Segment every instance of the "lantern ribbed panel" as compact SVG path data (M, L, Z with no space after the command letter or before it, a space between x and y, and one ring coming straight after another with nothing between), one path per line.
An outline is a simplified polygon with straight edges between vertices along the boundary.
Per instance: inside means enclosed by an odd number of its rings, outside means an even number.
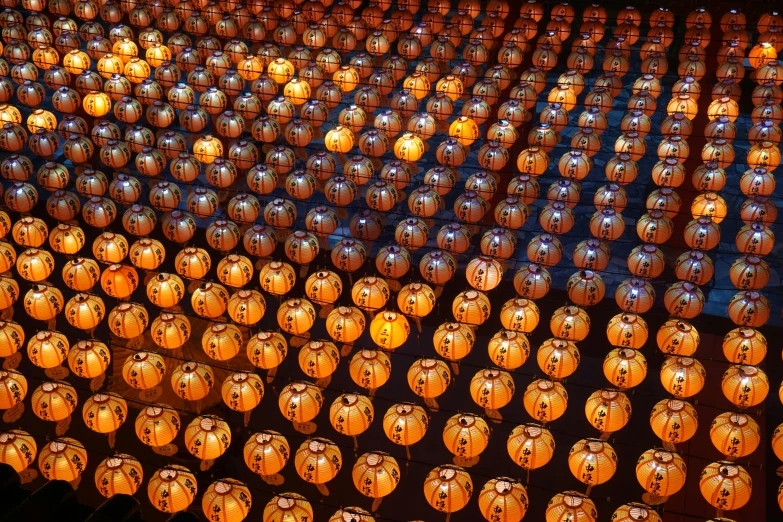
M154 352L138 352L129 356L125 361L123 365L122 375L127 384L134 388L143 390L153 388L162 382L166 372L166 367L162 357Z
M481 454L487 446L489 442L490 434L489 427L482 418L467 414L457 414L448 419L443 430L443 440L446 447L451 453L458 457L471 458Z
M361 387L369 390L376 389L384 385L389 379L391 372L391 363L389 357L383 351L367 350L362 350L353 356L349 365L349 372L353 381Z
M470 394L475 403L486 409L496 410L505 406L510 402L515 390L514 380L509 373L494 369L479 370L473 377L470 384Z
M537 351L536 358L540 369L552 379L562 379L566 378L575 372L580 362L581 358L578 348L573 342L557 338L547 340L541 345Z
M180 363L173 371L170 380L173 391L182 399L197 401L207 396L214 385L215 381L213 370L206 364L193 361Z
M196 416L186 428L184 434L184 442L187 450L195 457L203 460L210 459L214 459L222 455L228 448L231 442L231 430L228 424L220 418L210 415Z
M698 347L700 340L698 331L689 323L685 321L674 319L670 319L661 325L656 334L656 341L659 349L666 354L685 356L689 356L693 355Z
M726 412L717 416L713 421L710 427L710 438L713 444L722 454L732 458L739 458L753 453L758 447L762 437L760 428L753 418L745 414Z
M352 299L355 305L361 309L366 310L377 310L384 307L390 296L390 291L388 285L384 279L371 276L367 276L354 283L351 292Z
M264 388L262 378L253 373L236 372L228 376L223 383L221 387L221 395L225 404L234 411L247 412L258 406L264 395Z
M502 307L500 313L500 320L505 329L528 333L533 331L539 323L540 313L538 306L531 300L520 298L508 300Z
M28 341L27 350L27 354L31 362L37 366L43 368L54 368L60 365L65 360L69 353L70 349L69 343L67 337L59 332L45 331L40 331Z
M408 446L416 443L422 439L426 433L429 425L429 417L423 408L417 405L410 403L401 403L391 406L384 415L383 424L384 432L389 439L396 444Z
M270 369L275 368L280 365L287 355L288 349L288 345L286 339L280 334L276 332L264 332L262 331L253 336L248 342L246 348L248 360L255 366L264 369Z
M709 504L721 510L732 510L741 508L751 499L752 481L750 476L743 467L731 462L720 461L712 463L706 466L699 477L699 484L702 495Z
M527 386L523 398L523 404L528 414L536 420L543 423L550 422L562 416L567 407L568 395L564 387L560 383L544 379L538 379Z
M585 406L585 413L588 420L592 426L601 432L614 432L623 428L629 422L632 410L630 401L624 393L612 390L598 390L590 395L587 400Z
M407 373L407 378L409 386L414 393L424 398L434 398L444 394L452 379L451 371L446 363L442 361L434 359L418 359L410 367Z
M660 496L669 496L679 491L685 483L686 477L686 465L682 458L677 453L668 451L651 449L646 451L639 457L636 467L636 475L639 483L649 494Z
M647 362L643 355L639 351L627 348L617 348L610 351L604 359L603 368L604 374L608 381L614 386L621 389L625 389L633 387L641 383L647 375Z
M405 343L410 333L410 326L407 319L401 314L393 312L384 312L376 315L370 324L370 334L373 341L382 349L393 350Z
M43 420L56 422L64 419L71 415L75 409L78 403L78 396L75 389L69 384L63 381L56 382L45 382L35 389L31 397L31 405L36 416Z
M280 393L278 401L281 412L286 419L293 422L307 422L313 419L319 412L323 404L323 397L318 388L307 383L301 382L295 382L286 386Z
M567 306L555 309L550 320L550 329L553 335L558 338L565 339L577 342L582 341L588 335L591 324L590 318L584 309L574 306Z
M164 349L176 349L181 347L187 342L190 337L192 330L190 323L186 315L163 312L153 320L150 329L150 335L154 343L158 346Z
M19 430L14 430L9 430L0 432L0 462L9 465L18 473L23 471L34 462L37 452L37 446L34 439L29 433Z
M252 505L252 497L249 488L243 483L237 480L229 478L223 478L210 484L202 496L202 510L204 514L215 522L240 522L245 519Z
M666 390L671 394L679 398L688 398L698 393L703 388L706 378L706 371L702 365L698 360L688 357L681 357L667 357L661 368L660 375L661 382Z
M374 409L371 401L366 396L351 394L344 394L335 399L330 408L329 418L333 428L339 433L350 436L355 436L360 434L367 430L374 419Z
M475 342L475 335L470 327L456 323L444 323L438 326L433 336L433 344L436 351L440 355L446 359L452 361L457 361L463 358L469 354Z
M724 355L730 362L737 364L756 365L763 361L767 352L767 341L764 335L760 332L752 328L742 327L732 330L724 336L722 347Z
M606 331L609 342L612 346L636 349L640 349L646 342L648 335L648 327L646 322L639 316L635 314L619 314L612 317L607 327Z
M118 395L98 393L86 399L82 409L82 416L86 426L93 431L100 433L110 433L115 431L127 420L128 408L126 401Z
M739 365L732 365L723 374L721 387L724 395L732 404L741 408L747 408L758 405L764 401L769 391L769 381L767 375L759 368L753 366Z
M340 353L336 346L330 342L316 341L309 341L299 350L298 359L300 369L308 376L315 379L325 378L331 375L337 369L340 359Z
M122 303L113 308L109 313L107 322L112 333L119 337L126 339L131 339L142 334L149 324L149 316L146 310L141 305L134 303Z
M601 484L609 480L615 473L618 462L617 456L610 444L594 439L582 439L572 446L568 459L569 467L574 477L581 482L588 485L594 485Z
M695 435L698 425L698 415L696 410L690 403L676 399L664 399L656 404L650 414L650 424L653 431L662 441L675 443L684 442L688 440Z
M366 324L366 320L364 314L357 308L340 306L329 312L325 321L327 332L332 339L337 342L351 343L359 339L365 328Z
M555 441L551 433L545 428L536 424L526 424L515 427L509 435L507 442L507 450L510 457L514 463L524 469L535 469L546 465L551 459L554 453L555 447Z
M458 466L444 465L433 469L427 476L424 483L424 494L427 501L433 508L441 512L452 513L460 510L466 506L469 501L473 491L472 481L468 473Z
M340 449L332 441L322 438L311 438L302 443L294 457L294 466L300 477L307 482L318 484L322 484L333 479L341 469L342 461Z
M266 303L259 291L242 289L232 294L228 302L227 309L229 316L236 322L245 326L250 326L256 324L264 315L266 311Z
M205 330L202 336L201 341L202 348L207 355L212 359L223 361L231 359L236 356L241 348L243 341L242 335L238 327L232 324L220 323L213 323L210 327Z

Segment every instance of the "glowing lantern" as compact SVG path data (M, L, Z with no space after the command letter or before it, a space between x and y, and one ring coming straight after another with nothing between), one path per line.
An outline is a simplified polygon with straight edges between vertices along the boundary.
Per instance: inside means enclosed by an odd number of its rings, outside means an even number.
M173 513L186 510L197 494L197 482L195 477L186 467L170 464L165 467L157 470L149 480L147 490L149 498L153 506L160 511L168 513Z
M650 310L655 300L655 293L651 284L643 279L631 278L623 281L617 288L615 292L615 299L618 305L623 311L638 314L642 314Z
M10 466L19 474L26 469L34 462L37 451L37 446L34 439L29 433L19 430L9 430L0 432L0 462Z
M211 483L203 495L202 500L202 510L206 516L215 518L221 522L231 522L243 520L247 515L252 505L252 498L248 487L240 481L228 478L224 478Z
M605 377L615 386L621 389L625 389L633 387L641 383L646 376L647 368L647 364L646 360L639 351L626 348L615 348L609 352L604 360L603 367Z
M555 337L574 341L578 342L584 340L588 334L590 327L590 319L587 313L582 309L576 306L567 306L556 309L550 320L550 329Z
M536 424L526 424L515 427L510 434L507 443L507 451L514 463L524 469L535 469L543 466L551 460L555 447L554 439L549 431L545 428Z
M588 420L594 427L603 433L610 433L615 432L623 428L629 421L631 414L631 402L624 393L613 390L599 390L591 394L588 398L585 405L585 413Z
M323 404L323 397L317 387L303 382L295 382L288 385L281 391L278 401L281 412L285 418L292 422L305 423L315 418Z
M132 264L138 268L146 270L155 270L162 264L165 259L165 249L161 243L155 239L145 238L141 238L134 243L131 247L129 255Z
M650 424L653 431L663 442L669 442L678 443L687 441L695 435L698 425L698 415L696 410L690 403L676 399L664 399L655 405L650 415Z
M532 301L525 299L513 299L508 301L502 306L500 316L501 323L505 329L510 330L528 333L533 331L538 324L540 315L537 305Z
M636 467L636 476L639 483L648 493L657 497L667 497L679 491L685 483L687 466L681 456L675 452L651 449L646 451L639 457Z
M368 429L374 418L374 411L371 400L363 395L347 394L343 394L334 401L331 406L329 416L330 422L335 430L339 433L350 436L357 436Z
M757 327L764 325L770 317L770 307L768 299L758 292L754 291L738 292L730 299L728 307L728 315L735 324L744 326Z
M451 513L458 511L466 506L473 491L473 485L470 476L460 466L444 465L433 469L425 479L424 488L425 497L430 505L440 512Z
M697 360L690 357L681 356L667 357L661 368L660 375L661 382L666 390L673 395L679 398L688 398L698 393L703 388L706 378L706 371L701 363Z
M700 251L689 251L682 254L676 261L675 272L676 276L682 281L687 281L697 285L703 285L710 281L714 274L714 267L711 259Z
M555 495L549 502L546 511L546 522L565 522L574 521L595 522L598 518L598 514L594 503L587 497L575 491L568 491Z
M22 402L26 395L28 387L27 380L21 373L11 370L0 370L0 409L7 410Z
M54 266L54 260L52 256L49 252L35 248L29 248L17 257L16 267L17 271L20 276L28 281L37 282L43 281L53 272Z
M765 358L767 351L767 340L760 332L752 328L744 327L740 327L732 330L724 336L722 347L724 355L729 361L736 364L753 365L757 365Z
M45 331L40 331L28 341L27 352L31 362L37 366L45 369L58 367L65 360L68 355L70 347L67 337L59 332Z
M43 321L47 321L56 317L63 309L63 298L62 294L56 287L52 287L45 285L35 285L25 295L23 303L25 312L32 318Z
M247 357L254 366L264 369L271 370L280 365L287 355L288 349L287 341L281 334L272 332L259 332L249 339L247 346Z
M128 408L126 401L122 398L116 395L110 394L97 393L87 399L84 404L82 412L82 416L86 426L91 430L100 433L105 433L109 434L116 431L124 422L127 418Z
M228 302L227 309L230 317L237 323L247 326L256 324L264 316L266 309L266 302L262 295L257 290L248 290L242 289L231 295Z
M752 481L750 476L743 467L727 461L721 461L708 464L701 473L699 479L699 485L702 495L709 504L720 510L729 510L738 509L745 505L750 499L752 490Z
M370 276L361 279L354 284L351 291L352 299L356 306L364 310L374 311L384 307L389 298L390 294L388 285L384 279Z
M266 505L263 512L263 520L270 522L283 522L291 520L312 520L313 516L313 511L309 502L302 496L296 493L283 493L272 498Z
M717 416L713 421L710 427L710 438L713 444L722 454L732 458L739 458L753 453L757 448L761 439L761 433L758 424L749 416L739 413L726 412Z
M724 396L728 399L735 405L741 408L748 408L759 404L765 400L769 390L769 383L767 375L757 367L742 365L732 365L724 372L721 385Z
M548 293L551 283L551 277L545 268L534 263L530 263L517 270L513 280L515 289L521 297L529 299L540 299Z
M290 454L290 447L286 438L279 433L271 430L264 430L250 437L244 446L243 450L245 463L251 471L263 476L270 476L275 474L282 470L289 458Z
M297 472L302 479L313 484L323 484L333 479L341 469L342 459L339 447L329 440L321 438L313 438L305 441L296 451L294 464Z
M617 466L617 456L610 444L594 439L582 439L571 448L568 459L569 467L575 478L588 485L597 485L605 482L613 476Z
M92 330L100 323L105 315L105 307L101 298L96 296L81 293L76 295L67 302L65 308L65 314L66 318L71 325L82 330Z
M611 345L621 347L640 349L646 342L648 335L648 330L647 323L639 316L635 314L618 314L611 319L607 327L606 331L608 339Z
M43 420L56 422L65 419L71 415L75 409L78 401L78 397L74 388L70 385L62 381L56 382L45 382L35 389L31 397L31 404L34 412L37 417Z
M192 422L186 427L184 434L185 443L188 450L194 457L204 460L209 460L217 458L223 454L228 448L231 442L231 431L229 425L224 421L217 417L209 415L202 415L194 418Z
M21 349L25 338L25 334L22 326L17 323L9 321L0 321L0 357L9 357L17 352Z
M38 464L42 474L47 480L60 480L69 482L77 479L87 467L87 450L78 440L66 437L61 437L53 440L41 448L38 458Z
M564 414L567 407L568 395L565 389L560 383L545 379L539 379L531 383L526 389L523 398L523 404L529 415L539 422L546 423L553 421L560 417Z

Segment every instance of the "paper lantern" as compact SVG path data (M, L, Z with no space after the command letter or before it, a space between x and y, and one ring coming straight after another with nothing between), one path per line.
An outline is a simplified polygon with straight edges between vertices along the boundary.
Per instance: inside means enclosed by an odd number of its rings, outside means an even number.
M509 455L514 462L523 469L536 469L545 465L551 460L555 447L555 442L550 432L545 428L536 424L524 424L514 428L510 434L507 443L507 450Z
M49 252L35 248L28 248L17 257L16 268L19 275L26 280L34 282L40 282L45 280L54 271L54 258Z
M82 416L86 426L91 430L100 433L110 433L114 432L124 423L127 418L128 410L127 402L122 397L112 394L96 393L87 399L83 405Z
M441 360L424 358L416 360L410 367L407 374L408 383L412 391L418 395L426 399L433 399L443 394L450 383L452 378L451 373L447 365Z
M458 511L465 507L469 501L473 491L472 481L468 473L458 466L448 465L442 465L429 472L425 480L424 487L425 498L432 507L440 512L451 513Z
M728 315L735 324L744 326L757 327L764 325L770 317L770 308L768 299L760 293L755 291L738 292L730 299L728 307Z
M75 480L85 471L88 462L86 448L77 440L66 437L60 437L49 442L41 448L38 458L38 465L42 475L48 480L60 480L68 482Z
M0 320L0 357L10 357L19 351L23 345L25 338L25 334L22 326L15 322L9 321L4 321Z
M677 399L665 399L656 403L650 415L650 424L653 431L663 442L667 442L678 443L687 441L695 435L698 425L698 415L696 409L688 402Z
M60 253L68 255L74 255L84 246L85 240L85 236L83 232L79 227L62 224L59 224L52 232L49 238L50 245L54 251Z
M652 285L643 279L631 278L623 281L617 288L615 292L615 299L619 307L626 312L638 314L642 314L650 310L655 301L655 293Z
M763 361L767 352L767 341L764 335L752 328L744 327L740 327L732 330L724 336L722 347L724 355L729 361L736 364L751 365L756 365Z
M98 377L106 371L111 360L111 353L108 347L104 343L93 340L80 340L73 346L68 354L68 363L71 370L76 375L83 378L93 378Z
M34 412L37 417L43 420L56 422L67 418L72 414L76 407L78 402L78 397L75 389L70 385L62 380L55 382L45 382L35 389L31 397L31 404Z
M699 485L702 495L709 504L722 511L727 510L739 509L750 500L752 491L752 479L743 467L727 461L719 461L707 465L702 471L699 478Z
M699 335L697 330L691 325L684 321L674 319L670 319L663 324L659 329L656 336L656 340L659 348L663 353L686 356L689 356L696 352L699 342Z
M247 326L256 324L264 316L266 309L266 302L262 295L257 290L248 290L242 289L231 295L228 302L227 309L230 317L239 324Z
M350 151L354 144L354 136L350 129L342 125L338 125L327 132L325 138L325 147L331 152L344 154Z
M636 467L636 476L639 483L647 492L658 497L666 497L676 493L685 485L687 467L681 456L676 452L661 450L651 449L646 451L639 457Z
M28 387L27 381L23 374L12 370L0 370L0 409L9 409L23 401L26 395Z
M313 520L313 511L309 502L302 496L296 493L282 493L273 497L266 505L263 512L263 520L266 522L286 522L294 520Z
M222 455L228 448L231 442L231 431L229 425L224 421L216 416L208 415L202 415L194 418L186 428L184 434L184 439L186 447L191 454L197 458L204 460L216 459Z
M544 267L533 263L530 263L525 265L516 272L513 280L515 289L521 297L529 299L540 299L548 293L551 283L551 277L548 272Z
M186 315L164 312L153 320L150 329L150 335L154 343L160 347L166 349L177 349L184 345L190 337L192 329L189 321Z
M586 522L596 522L598 515L595 505L590 498L575 491L568 491L556 494L549 502L547 506L545 517L546 522L567 522L571 521Z
M721 385L724 396L733 404L741 408L748 408L762 403L765 399L769 390L769 381L767 375L760 369L754 366L740 365L732 365L724 372Z
M590 395L587 400L585 406L585 413L588 420L594 428L603 433L612 433L618 431L624 427L630 419L631 413L631 403L625 393L609 389L598 390Z
M523 398L523 404L529 415L539 422L545 423L550 422L555 420L564 414L567 407L568 395L565 389L560 383L545 379L538 379L527 386Z
M74 290L83 292L88 291L97 283L100 276L100 270L97 263L93 259L76 258L68 261L64 266L62 274L65 285Z
M735 243L739 251L744 254L768 255L774 246L774 235L768 227L760 223L752 223L741 228L736 235Z
M331 406L329 416L330 422L336 431L344 435L352 436L356 436L364 432L369 427L373 420L374 416L374 411L371 400L364 396L352 394L343 394L334 401Z
M56 317L63 309L63 298L62 294L56 287L52 287L45 285L35 285L26 294L23 302L25 312L32 318L43 321L47 321Z
M264 430L251 436L245 444L243 451L245 463L251 471L263 476L268 476L276 474L283 469L290 456L290 447L286 438L276 431L268 430Z
M667 357L661 369L660 374L661 383L668 392L678 398L688 398L698 393L703 388L706 378L706 371L699 361L690 357L678 356L674 357Z
M594 439L582 439L572 446L568 459L569 467L575 478L588 485L597 485L605 482L613 476L617 467L617 456L610 444Z
M383 352L372 350L361 350L352 357L349 366L349 372L353 381L358 385L366 389L371 390L377 389L388 381L391 371L391 364L388 356Z
M664 215L663 211L657 210L653 210L642 216L637 222L636 227L637 234L642 241L654 244L662 244L668 241L672 234L673 230L673 225L671 219Z
M739 413L726 412L717 416L713 421L710 427L710 439L718 451L730 458L739 458L753 453L757 448L761 440L761 433L758 424L749 416Z
M160 404L143 408L137 417L135 423L135 430L139 440L145 444L156 447L164 446L172 441L178 433L181 425L179 414L173 409L166 405Z
M333 479L341 469L342 459L339 447L329 440L322 438L312 438L305 441L295 453L295 468L300 477L307 482L318 484L323 484Z
M639 316L635 314L617 314L612 318L607 326L607 336L609 341L612 346L640 349L646 342L648 335L648 330L647 323Z
M621 389L625 389L633 387L641 383L646 376L647 368L647 363L645 358L639 351L626 348L615 348L609 352L604 360L603 367L605 377L615 386Z
M305 423L315 418L323 404L323 397L317 387L304 382L295 382L288 385L281 391L278 401L281 412L286 419L293 422Z
M571 375L575 372L580 361L580 353L576 346L573 342L555 338L546 340L539 348L537 352L537 362L542 371L548 376L553 379L564 379Z
M172 373L170 381L173 390L180 398L188 400L197 401L207 396L215 383L214 373L212 369L209 365L192 361L186 361L175 367Z
M58 332L50 331L40 331L28 341L27 348L27 353L30 360L34 364L39 367L48 369L57 367L65 360L68 355L70 347L69 342L66 336Z
M170 464L154 472L148 483L147 492L151 503L158 510L167 513L173 513L186 510L194 499L197 493L197 482L195 477L187 468L174 464Z
M218 522L238 522L245 519L252 505L252 497L248 487L243 483L235 479L223 478L210 484L202 498L202 510L207 517L212 517Z
M266 332L259 332L248 341L247 348L247 354L248 358L253 365L257 367L269 370L275 368L281 364L287 354L288 346L284 337L280 333Z
M750 255L743 258L738 258L732 265L730 269L729 276L734 286L741 290L759 290L765 287L769 280L769 268L766 262L755 256Z
M104 232L94 241L92 251L97 261L108 264L119 263L127 256L129 249L128 241L123 236L109 232Z
M470 325L481 325L487 320L490 314L490 302L487 296L480 291L472 290L462 292L455 297L452 304L452 312L455 319L458 322Z
M37 452L37 446L33 437L28 433L21 430L9 430L0 432L0 462L10 466L19 474L26 469L34 462Z
M585 310L576 306L565 306L555 310L550 320L550 330L555 337L566 339L578 342L584 340L588 334L590 327L590 319Z
M208 273L211 266L211 260L207 251L200 248L190 247L186 247L178 252L175 258L175 267L178 274L183 277L196 280L201 279Z

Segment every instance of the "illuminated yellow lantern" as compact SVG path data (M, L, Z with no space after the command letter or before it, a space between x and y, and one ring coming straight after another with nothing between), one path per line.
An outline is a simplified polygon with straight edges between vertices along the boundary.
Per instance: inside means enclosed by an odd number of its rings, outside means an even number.
M182 281L177 275L165 273L160 273L147 284L146 294L148 298L153 304L162 308L169 308L175 306L184 296L186 287Z
M548 429L536 424L525 424L515 427L511 432L507 441L507 450L509 455L514 462L523 469L531 470L544 466L550 461L553 455L555 447L555 441Z
M473 485L470 476L460 466L443 465L433 469L428 475L424 484L424 494L429 504L438 511L448 513L447 518L454 512L458 511L466 506L473 492Z
M468 414L457 414L448 419L444 427L442 436L447 449L459 459L467 463L473 463L478 456L485 450L489 442L490 432L489 427L483 418Z
M652 449L644 452L637 461L636 476L639 483L648 493L656 497L667 497L679 491L685 483L686 477L686 464L678 453L669 451Z
M647 368L647 361L640 351L627 348L615 348L609 352L604 360L603 367L605 377L615 386L621 389L625 389L633 387L641 383L646 376Z
M163 312L153 320L150 329L150 335L154 343L158 346L165 349L176 349L181 347L186 343L190 336L192 329L188 317L182 314Z
M756 365L763 361L767 352L767 341L764 335L752 328L744 327L740 327L732 330L724 336L722 347L724 355L730 362L737 364L752 365Z
M470 384L470 393L475 403L484 408L488 413L495 412L506 405L511 401L515 388L513 379L509 373L494 369L479 370L473 377Z
M252 497L248 487L243 483L237 480L229 478L224 478L211 483L202 496L202 510L206 516L214 518L218 522L230 522L244 520L252 506Z
M251 436L245 444L243 449L245 463L250 470L262 476L270 476L275 474L282 470L289 459L290 453L290 447L286 438L279 433L271 430L264 430Z
M390 293L388 285L384 279L371 276L367 276L354 283L351 291L352 299L355 305L363 310L371 311L378 310L384 307L389 299Z
M336 369L340 359L339 351L333 343L320 341L309 341L300 349L298 357L299 365L303 372L309 376L316 379L321 379L328 378Z
M26 395L28 387L26 378L20 373L13 370L0 370L0 409L6 410L22 402Z
M424 152L424 144L420 137L410 132L407 132L395 141L394 150L395 156L402 161L414 163L420 159Z
M112 394L96 393L87 399L83 405L82 416L86 426L91 430L100 433L110 434L114 432L124 423L127 418L128 408L127 403L122 397Z
M581 482L590 486L603 483L610 479L616 471L618 458L613 448L608 443L593 439L582 439L572 446L568 459L569 467L574 477Z
M539 299L548 293L551 283L551 277L545 268L533 263L525 265L516 272L513 280L515 289L520 296L527 299Z
M750 417L741 413L726 412L717 416L713 421L710 427L710 438L714 446L724 455L730 458L739 458L753 453L757 448L761 440L761 433L758 424Z
M625 393L609 389L604 390L599 390L590 395L587 400L585 406L585 413L588 420L592 426L603 433L610 433L615 432L621 429L627 424L630 419L632 409L630 401Z
M510 330L528 333L533 331L538 324L540 316L540 312L536 304L532 300L516 298L508 301L502 306L500 316L501 323L505 329Z
M463 145L468 146L480 138L480 132L477 123L467 116L461 116L452 123L449 128L449 135L453 138L457 139Z
M149 480L147 490L150 501L155 508L166 513L174 513L186 510L193 501L197 493L197 482L195 477L187 468L174 464L170 464L157 470Z
M10 357L21 349L25 339L25 334L22 326L15 322L9 321L4 321L0 320L0 357Z
M660 374L661 383L668 392L678 398L688 398L698 393L703 388L706 378L706 371L701 363L697 360L690 357L677 356L675 357L667 357L661 369Z
M599 519L596 507L589 497L575 491L566 491L556 495L549 501L546 511L546 522L569 522L573 521L586 522L595 522Z
M294 465L297 472L302 479L313 484L323 484L333 479L341 469L342 459L339 447L329 440L322 438L312 438L303 442L294 455Z
M342 291L342 282L340 278L336 273L326 270L322 270L310 275L306 281L305 286L305 293L313 302L323 305L329 305L335 302L339 297Z
M695 435L698 425L698 415L696 409L688 402L677 399L664 399L657 403L654 407L650 415L650 424L653 431L663 442L667 442L678 443L687 441Z
M56 287L44 285L35 285L25 295L23 303L25 312L32 318L43 321L47 321L56 317L63 309L63 297L61 292Z
M278 401L281 412L285 418L292 422L299 423L305 423L315 418L323 404L323 397L320 392L319 388L304 382L295 382L288 385L281 391Z
M54 260L52 256L49 252L35 248L28 248L18 256L16 264L17 271L20 276L28 281L37 282L43 281L53 272L54 266Z
M455 297L452 306L452 312L455 319L458 322L470 325L481 325L487 320L490 314L490 302L487 296L480 291L472 290L462 292Z
M98 118L105 116L109 113L112 107L111 98L105 93L97 91L92 91L86 95L83 100L83 109L91 116Z
M175 267L179 275L186 278L195 280L204 278L211 266L211 260L209 255L206 250L200 248L190 247L186 247L178 252L175 258Z
M296 277L293 267L286 262L273 261L263 266L259 272L259 277L261 288L265 291L277 296L284 295L289 292L295 283Z
M609 341L612 346L640 349L646 342L648 335L648 329L647 324L639 315L633 314L618 314L613 317L608 324L606 332Z
M288 347L287 342L283 336L279 333L267 332L262 331L254 335L247 343L247 357L254 366L264 369L271 370L280 365L287 355Z
M110 351L104 343L92 340L88 341L84 340L79 340L72 348L68 354L68 361L70 369L79 377L92 379L101 375L105 372L111 360L111 356Z
M176 436L180 429L181 423L179 415L177 411L166 405L160 404L144 407L135 420L135 430L139 440L145 444L155 447L160 447L169 444Z
M393 350L404 344L410 334L410 326L404 315L389 311L378 314L374 317L370 325L370 334L372 339L379 347L389 350Z
M67 418L72 414L76 407L78 400L78 396L75 389L70 385L62 380L55 382L45 382L35 389L31 397L31 404L34 412L37 417L43 420L56 422Z
M685 321L674 319L670 319L663 324L659 329L656 336L656 340L659 348L662 352L675 355L688 356L692 355L697 349L700 339L698 332L694 327Z
M129 246L127 241L124 236L110 232L103 232L93 243L92 251L97 261L109 264L119 263L128 255Z
M86 238L84 233L79 227L63 224L59 224L52 232L49 238L50 245L55 252L61 253L67 255L74 255L84 246Z
M741 408L748 408L762 403L765 399L769 390L769 381L767 375L760 369L754 366L740 365L732 365L724 372L721 385L724 396L733 404Z
M285 522L297 520L313 520L313 511L309 502L302 496L296 493L283 493L272 498L266 505L263 512L263 520L270 522Z
M740 292L731 297L728 307L728 315L735 324L753 327L759 327L764 325L770 317L770 307L768 299L760 293L755 291L748 291L746 292Z
M231 430L228 424L218 417L210 415L202 415L194 418L186 428L184 434L185 445L189 452L198 459L207 460L215 459L222 455L228 448L231 442Z
M29 340L27 347L27 353L30 360L34 364L39 367L47 369L57 367L65 360L68 355L70 348L69 342L66 336L58 332L48 331L38 331L36 335Z
M123 364L122 375L127 384L134 388L142 390L147 390L153 388L162 382L166 372L165 364L161 356L153 352L137 352L128 357Z
M555 337L574 341L578 342L584 340L588 334L591 324L590 319L585 310L576 306L565 306L555 310L550 320L550 330Z
M88 294L78 293L65 304L65 314L66 318L71 325L82 330L92 330L102 321L105 315L105 307L103 301L100 297Z
M0 462L10 466L18 473L20 473L27 469L34 461L37 453L37 446L33 437L28 433L21 430L14 430L12 429L0 432Z
M615 292L615 300L620 308L626 312L642 314L650 310L655 300L655 293L651 284L643 279L631 278L623 281L617 288Z
M237 323L247 326L256 324L264 316L266 309L266 303L261 293L255 290L249 290L241 289L231 295L228 302L227 309L230 317Z
M580 361L580 356L579 351L573 342L555 338L556 339L549 339L542 343L537 352L537 362L539 366L550 378L557 379L565 379L576 371Z
M366 321L364 315L359 309L352 307L345 307L341 306L330 311L326 318L326 324L327 332L331 338L338 342L351 343L357 340L361 335L365 328Z
M523 404L529 415L538 421L544 423L555 420L564 414L567 407L568 395L565 389L560 383L545 379L539 379L531 383L526 389L523 398Z
M188 361L180 364L173 370L170 381L173 390L180 398L188 400L197 401L207 396L215 383L214 373L212 369L209 365L192 361Z
M85 471L88 461L86 447L76 440L66 437L60 437L49 442L41 448L38 458L38 465L42 475L48 480L59 480L70 482L77 479Z
M316 314L313 306L307 299L288 299L280 305L276 314L278 323L283 330L291 334L302 334L310 330L314 323Z
M529 343L525 335L520 332L505 330L501 330L492 337L489 342L487 347L489 356L493 363L502 368L510 370L515 369L523 365L529 356L530 352L530 348Z
M699 486L703 497L711 505L721 511L739 509L750 500L752 491L752 479L743 467L727 461L709 463L702 471L699 478Z
M343 394L336 399L331 405L329 415L330 423L337 432L345 435L354 437L362 433L367 430L374 419L374 411L371 400L363 395L349 394Z

